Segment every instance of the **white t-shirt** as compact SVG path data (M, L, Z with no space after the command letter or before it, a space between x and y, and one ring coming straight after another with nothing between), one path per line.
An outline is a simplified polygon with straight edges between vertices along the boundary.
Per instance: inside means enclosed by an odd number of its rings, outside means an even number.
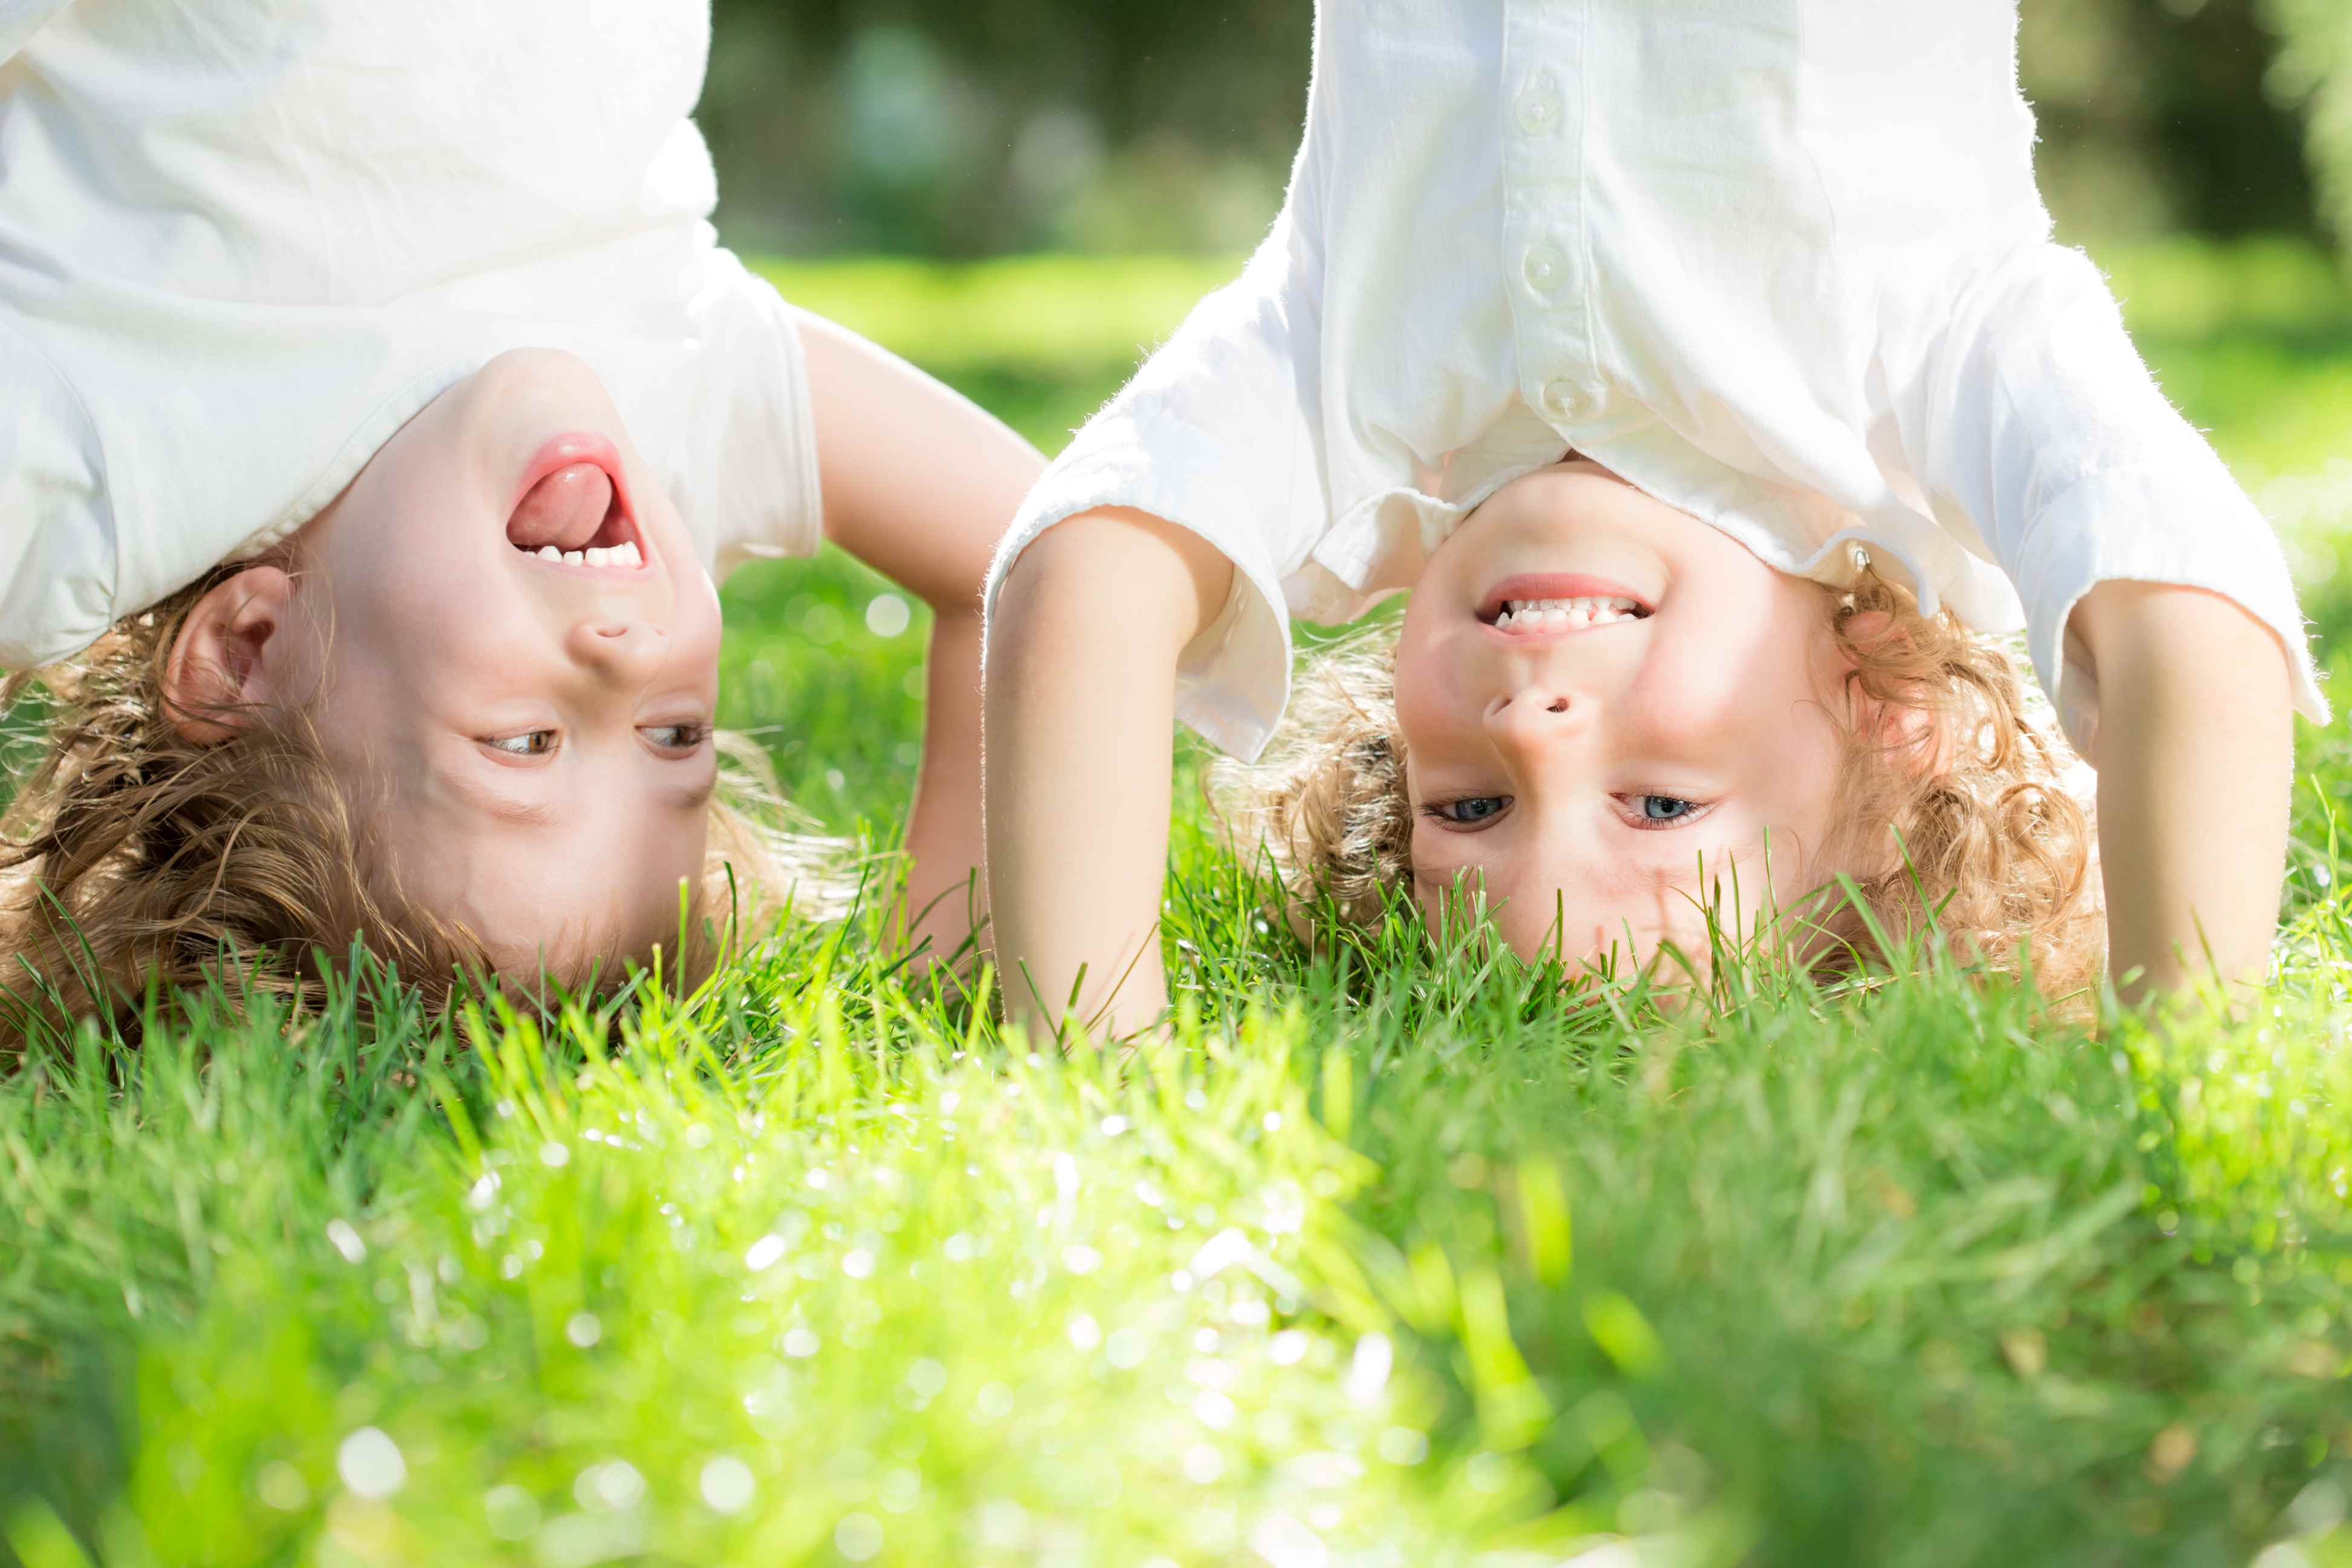
M1255 756L1286 704L1290 614L1333 622L1412 582L1429 553L1485 496L1573 447L1650 493L1724 530L1773 566L1834 584L1848 579L1855 541L1891 575L1990 633L2025 628L2036 670L2079 747L2095 726L2095 675L2064 634L2073 605L2105 578L2189 584L2227 594L2278 633L2302 713L2325 719L2291 583L2275 536L2206 444L2163 399L2127 338L2102 279L2080 254L2053 247L2032 173L2032 118L2016 89L2014 4L1991 0L1351 0L1318 6L1307 120L1284 210L1241 279L1209 298L1048 469L1001 547L988 590L1043 529L1095 506L1132 506L1198 532L1235 563L1234 598L1182 660L1179 712L1226 751Z
M709 46L708 0L253 0L208 6L167 0L0 0L0 668L58 659L221 562L266 549L314 516L404 420L500 351L528 345L570 349L593 366L717 572L748 556L814 551L821 520L804 366L792 309L714 240L711 163L691 121Z

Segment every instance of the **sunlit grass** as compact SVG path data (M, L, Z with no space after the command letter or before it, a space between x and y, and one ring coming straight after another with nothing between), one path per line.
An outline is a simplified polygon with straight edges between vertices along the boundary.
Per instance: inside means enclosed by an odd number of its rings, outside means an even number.
M1268 891L1185 798L1167 926L1181 1025L1132 1057L1038 1057L996 1036L982 998L909 984L876 949L871 921L786 930L683 1003L657 993L544 1027L491 1010L428 1028L384 996L294 1025L214 1018L37 1057L0 1088L0 1563L971 1563L1099 1564L1761 1563L2352 1563L2352 1080L2344 1041L2352 908L2336 824L2352 798L2352 758L2338 734L2305 731L2294 876L2274 995L2231 1016L2061 1021L2027 993L1949 972L1855 989L1736 969L1712 1007L1588 1006L1514 964L1393 930L1309 957L1265 910ZM2352 492L2327 467L2352 433L2352 350L2334 276L2294 252L2175 250L2107 258L2173 393L2287 519L2305 570L2333 559ZM794 293L950 374L1051 447L1223 268L1050 261L956 273L873 263L790 271ZM867 612L887 585L835 556L730 584L725 721L760 733L801 801L831 826L888 835L910 778L923 622ZM2312 580L2322 625L2341 632L2352 600Z

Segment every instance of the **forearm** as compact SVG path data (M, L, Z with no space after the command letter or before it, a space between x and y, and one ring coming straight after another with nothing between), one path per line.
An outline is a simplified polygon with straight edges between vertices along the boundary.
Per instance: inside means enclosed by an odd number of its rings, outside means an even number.
M981 743L981 618L976 608L963 614L941 615L934 624L928 650L926 710L922 760L905 842L908 858L904 913L911 943L929 942L929 961L950 961L984 915L984 900L979 876L982 848Z
M2174 989L2216 972L2228 980L2258 982L2266 975L2284 869L2292 777L2292 733L2287 668L2275 636L2234 603L2197 590L2139 583L2102 583L2076 608L2074 623L2100 672L2097 749L2099 834L2109 933L2110 971L2128 996Z
M826 536L910 592L943 616L978 613L980 591L993 548L1045 465L1041 454L1001 422L929 375L831 323L810 320L801 329L814 397Z
M836 326L810 319L801 328L814 400L826 534L845 549L920 598L936 616L929 647L923 759L908 822L906 900L893 910L894 933L917 948L917 965L953 958L983 907L976 872L982 853L980 729L981 589L992 551L1044 464L1036 451L1000 422L933 378Z
M993 942L1009 1020L1039 1031L1078 1017L1099 1040L1154 1023L1167 1005L1157 927L1168 840L1176 663L1181 650L1223 600L1232 568L1193 536L1136 512L1097 512L1062 523L1028 548L999 590L985 691L987 846Z

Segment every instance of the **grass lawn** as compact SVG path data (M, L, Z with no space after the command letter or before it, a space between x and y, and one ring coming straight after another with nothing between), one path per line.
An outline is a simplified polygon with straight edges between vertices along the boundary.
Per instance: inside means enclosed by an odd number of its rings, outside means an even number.
M2306 727L2296 859L2274 994L2243 1018L2063 1025L2024 993L1946 973L1857 993L1738 975L1703 1017L1570 1010L1527 973L1430 951L1401 931L1345 960L1311 961L1259 919L1257 889L1187 808L1167 920L1181 1026L1124 1066L1021 1054L968 1002L904 986L864 929L787 929L696 998L637 1005L618 1025L467 1016L453 1034L404 1018L220 1022L30 1063L0 1089L0 1563L1034 1563L1095 1565L2069 1563L2352 1565L2352 1057L2344 1046L2352 921L2334 815L2352 795L2352 750ZM2330 648L2352 640L2352 295L2318 259L2291 248L2175 247L2105 257L2164 382L2284 523ZM950 271L888 262L778 268L789 295L880 336L1055 447L1223 267L1041 259ZM921 625L880 637L877 581L837 557L746 572L729 586L725 721L761 733L801 801L832 826L887 836L912 772Z

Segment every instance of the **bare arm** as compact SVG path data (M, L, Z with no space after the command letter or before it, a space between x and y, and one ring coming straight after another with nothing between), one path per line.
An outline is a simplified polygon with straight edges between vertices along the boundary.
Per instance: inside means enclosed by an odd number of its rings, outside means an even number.
M933 958L946 958L964 941L981 914L981 586L994 546L1044 463L1034 447L990 415L929 376L843 329L808 320L802 331L813 391L826 536L919 598L935 613L929 647L923 756L907 832L908 941L931 941Z
M2218 970L2229 981L2263 980L2276 921L2287 837L2293 760L2288 672L2277 637L2235 603L2202 590L2116 580L2096 585L2076 606L2071 624L2089 649L2100 676L2097 748L2099 835L2109 924L2110 969L2130 996L2175 989Z
M1150 1026L1166 1008L1166 988L1156 933L1169 837L1175 672L1181 650L1220 610L1232 586L1232 563L1193 533L1133 510L1108 509L1076 516L1050 529L1023 552L1000 588L987 675L987 831L994 942L1009 1020L1040 1033L1059 1026L1067 1009L1102 1038Z

